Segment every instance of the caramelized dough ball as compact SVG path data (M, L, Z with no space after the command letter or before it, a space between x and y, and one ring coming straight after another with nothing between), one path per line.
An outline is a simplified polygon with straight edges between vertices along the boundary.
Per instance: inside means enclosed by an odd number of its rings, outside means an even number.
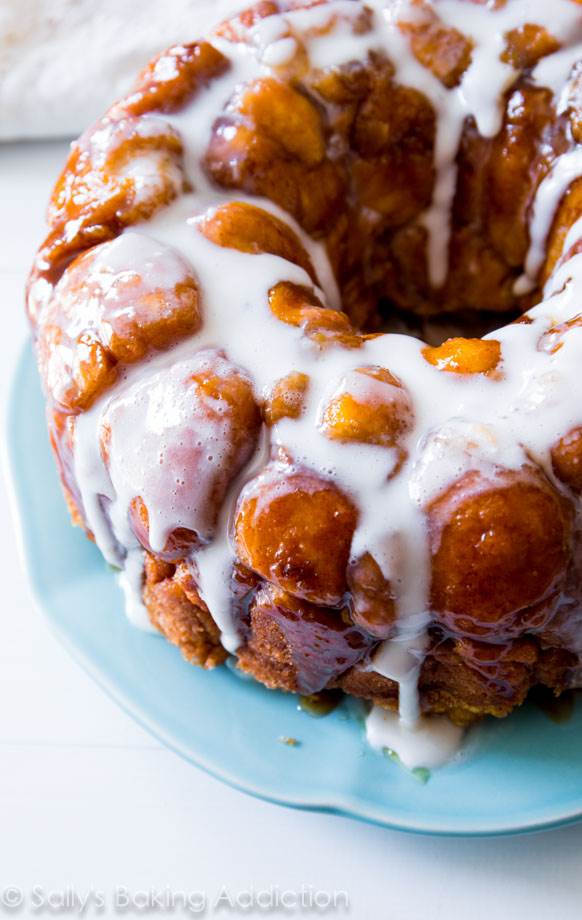
M569 252L564 252L564 246L569 230L582 215L582 179L579 178L573 182L561 199L555 214L545 248L545 259L540 276L540 283L544 283L557 267L559 263L563 263L581 250L581 244L579 238L573 245Z
M562 135L551 128L555 121L555 111L550 90L521 83L509 96L500 133L488 143L490 148L486 156L479 145L479 157L468 177L468 187L477 195L475 205L480 219L484 199L487 204L484 218L485 226L481 231L507 265L521 272L529 247L529 225L530 213L538 186L546 174L552 159L564 150ZM475 169L482 176L483 186L476 184ZM481 264L478 271L483 272L484 268Z
M70 411L86 410L103 391L115 381L120 367L139 361L154 349L165 349L180 338L196 332L200 325L199 294L197 283L188 265L175 251L140 234L128 233L114 241L103 244L78 257L64 273L44 314L38 337L39 364L46 388L56 402Z
M68 161L55 186L47 212L49 223L54 224L64 219L75 220L87 215L93 215L95 222L102 219L104 210L122 225L148 218L158 206L171 200L182 187L182 160L183 148L181 138L170 124L154 116L126 117L118 121L110 121L105 118L87 131L73 146ZM133 172L138 159L140 164L139 189ZM148 190L140 197L142 188Z
M471 61L473 43L455 28L445 26L432 7L422 0L417 0L413 4L415 15L413 22L399 21L398 26L401 32L409 38L412 52L418 61L448 88L452 88L458 84Z
M217 245L252 254L270 253L294 263L304 269L315 284L317 279L309 257L296 235L287 224L265 210L243 202L231 202L212 210L197 221L196 225L206 238Z
M269 293L269 302L271 310L277 319L287 324L302 328L305 335L321 348L331 345L339 345L349 348L359 348L365 339L354 330L348 318L344 313L323 307L321 303L310 289L290 282L280 282Z
M203 543L196 532L183 527L177 527L170 534L162 551L157 553L157 558L163 561L170 562L182 559L188 555L192 550L200 547ZM147 549L151 549L149 542L149 511L139 495L132 500L129 510L129 518L133 532L141 544Z
M216 35L229 41L237 42L246 40L248 36L248 31L263 19L278 14L281 9L281 3L277 0L260 0L250 7L220 23L214 30Z
M235 522L236 547L240 560L263 577L289 593L313 603L334 606L340 604L347 589L346 575L351 543L357 520L357 512L351 501L333 484L308 469L288 467L274 463L246 487L240 499Z
M517 28L513 29L506 34L507 47L501 56L501 60L508 63L517 70L525 70L531 68L543 57L555 53L560 47L560 43L544 27L531 23L527 23Z
M275 383L263 406L263 415L268 426L272 426L284 418L298 419L303 413L305 395L309 385L309 378L305 373L293 372Z
M45 278L54 283L74 257L88 248L117 236L123 228L149 218L155 211L171 202L184 188L182 141L176 131L159 117L146 115L139 117L127 117L113 122L105 118L88 131L74 144L66 165L55 186L48 208L48 221L52 229L39 251L30 281L29 310L33 320L37 312L34 288L36 280Z
M552 464L554 473L559 480L564 483L576 493L582 493L582 427L575 427L562 437L552 449L551 454Z
M529 621L539 627L552 610L553 599L563 583L571 551L572 533L572 509L537 470L524 467L519 471L501 471L491 480L476 472L467 473L431 503L427 511L432 567L431 606L439 620L457 633L479 636L493 635L498 640Z
M332 440L347 441L390 447L395 447L412 426L413 412L409 394L400 381L385 368L371 366L359 368L345 375L336 392L324 409L320 427L324 434Z
M496 369L501 359L501 345L497 340L485 339L451 338L438 347L426 346L422 351L424 358L437 369L457 374L489 374Z
M184 106L200 89L205 87L215 78L226 72L230 65L228 59L209 43L204 41L170 47L151 61L140 74L133 92L112 109L114 114L118 108L133 115L139 115L154 110L169 113L174 112Z
M384 576L379 566L370 553L366 552L363 556L350 564L348 571L348 584L351 595L351 614L354 622L372 636L379 639L386 639L392 634L396 617L396 608L391 584Z
M346 610L321 607L295 597L272 585L266 585L258 591L250 608L250 627L247 642L238 651L239 667L268 686L308 694L320 691L365 655L374 642L351 622Z
M413 220L429 205L432 197L435 123L435 113L427 99L419 91L395 83L393 66L384 61L377 61L363 80L358 70L339 73L339 85L352 92L358 101L353 113L353 124L346 127L355 156L351 165L352 185L360 209L369 208L373 215L382 215L377 228L364 226L359 232L373 241L378 232L384 229L400 227ZM348 232L351 236L357 231L350 218Z
M230 108L252 121L259 132L277 142L287 154L309 167L316 166L322 162L326 153L326 149L321 118L316 108L306 97L287 84L268 77L246 83L239 95L230 102Z
M346 181L341 167L327 158L322 119L317 109L306 97L285 83L269 78L264 78L245 85L232 99L224 115L215 122L205 158L206 168L213 180L223 187L241 189L248 193L267 197L287 211L310 233L323 231L337 215L342 204Z
M212 540L217 519L229 486L250 458L256 446L261 420L250 379L218 352L203 351L137 383L113 398L103 414L99 434L101 455L117 495L129 495L129 519L136 537L145 548L167 561L183 558L189 550ZM152 520L156 522L155 535L152 539Z

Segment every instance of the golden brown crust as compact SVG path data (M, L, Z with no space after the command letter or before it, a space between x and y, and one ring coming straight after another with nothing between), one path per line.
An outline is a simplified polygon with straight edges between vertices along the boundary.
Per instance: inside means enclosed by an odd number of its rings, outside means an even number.
M348 585L351 596L350 614L354 622L375 638L386 639L392 635L397 616L393 587L383 574L379 565L368 551L359 558L350 563L347 574Z
M272 426L284 418L300 418L303 413L305 398L309 385L309 378L305 373L293 372L275 383L268 395L263 406L263 415L267 425Z
M46 307L37 340L38 361L45 388L56 404L71 412L85 411L117 379L119 368L138 362L155 350L164 350L181 338L196 332L200 325L199 293L198 285L186 263L180 262L180 277L170 286L153 288L129 265L115 272L99 270L99 260L110 244L104 243L79 256L67 269L56 287L54 295Z
M373 645L373 640L352 623L346 610L338 608L332 609L315 605L293 596L272 585L265 585L257 591L249 612L250 619L248 638L237 653L240 668L269 686L306 694L317 692L325 688L350 667L360 660Z
M66 267L77 255L98 244L114 238L126 227L147 219L162 207L170 203L184 188L182 140L175 130L159 119L147 125L147 116L138 117L128 116L115 121L104 118L84 134L73 146L68 161L55 186L49 205L47 215L50 231L39 251L29 283L29 314L34 322L41 305L36 303L34 285L43 279L55 283ZM133 159L145 159L149 154L151 161L151 181L145 184L146 191L139 190L129 168Z
M425 0L416 0L415 5L417 9L414 21L401 23L401 31L409 36L412 51L417 60L449 89L457 85L471 61L473 43L456 29L445 27L436 13Z
M150 111L173 112L185 105L197 91L225 72L230 66L228 59L209 43L205 41L171 47L152 60L141 73L131 94L118 105L119 110L135 115L141 115Z
M553 448L551 454L553 469L555 476L577 494L582 493L582 428L575 427L562 437Z
M497 367L501 359L501 347L498 341L490 339L479 339L453 338L447 340L441 345L432 347L428 346L422 349L422 353L426 360L440 370L461 375L482 374L491 374Z
M541 627L555 610L555 598L564 584L573 540L572 509L541 474L524 467L521 471L500 473L489 480L474 472L466 474L432 502L428 510L429 537L432 559L431 607L439 621L461 635L501 637L519 634L529 627Z
M564 650L552 648L544 649L534 637L499 644L471 643L467 640L444 640L437 635L433 640L422 668L419 683L422 712L447 714L458 725L469 725L485 715L501 718L523 703L529 691L538 685L551 688L557 696L567 688L570 675L577 662L576 656ZM378 674L355 667L341 676L337 683L344 691L393 710L398 707L398 684Z
M289 282L280 282L269 293L269 303L271 310L277 319L290 325L301 328L305 335L321 348L338 344L348 348L360 348L365 338L357 333L346 314L323 307L313 291L305 287Z
M288 225L263 209L243 202L230 202L215 209L197 221L197 226L206 238L217 245L252 254L268 253L276 255L305 269L313 282L317 283L315 272L308 255L300 242Z
M186 659L191 662L210 669L223 662L228 655L220 643L220 632L198 594L191 574L185 563L176 566L163 562L149 554L146 558L143 598L152 623L169 641L178 646Z
M376 366L357 368L342 380L336 392L324 407L319 426L323 434L331 440L369 444L392 448L397 446L402 438L412 427L414 415L410 397L402 383L388 369Z
M281 464L274 464L245 488L238 505L235 523L236 548L241 561L264 578L295 596L317 604L334 606L341 603L347 588L346 573L352 539L358 515L352 503L334 484L308 469L287 467Z

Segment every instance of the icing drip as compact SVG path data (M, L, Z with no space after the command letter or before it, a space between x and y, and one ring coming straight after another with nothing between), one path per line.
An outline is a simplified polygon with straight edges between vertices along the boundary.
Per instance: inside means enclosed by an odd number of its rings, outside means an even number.
M545 246L557 208L564 194L575 180L582 176L582 149L577 148L557 158L548 174L541 183L537 191L530 223L530 245L525 264L525 279L517 279L516 288L518 292L527 290L528 284L532 286L543 264L545 253Z
M118 575L118 581L124 595L126 613L129 620L133 625L145 631L157 632L152 625L146 608L142 600L142 587L144 560L144 554L142 549L136 547L128 552L124 562L124 568Z
M406 767L412 770L419 768L434 769L441 766L453 758L460 746L463 734L462 729L452 723L448 718L441 716L423 717L411 728L393 713L374 705L366 720L366 737L369 744L377 750L397 753L400 762Z
M353 559L370 552L393 587L398 618L395 635L378 649L369 667L399 683L401 721L374 709L368 721L368 736L373 745L396 749L407 766L435 766L441 756L437 734L449 754L460 733L442 720L419 721L417 682L426 645L429 616L430 562L425 519L426 504L468 469L488 475L498 466L519 470L526 456L535 459L553 480L548 449L561 434L582 422L582 380L579 370L582 330L573 330L555 353L538 346L549 326L573 318L581 309L574 291L582 289L582 255L564 264L548 282L544 301L530 312L531 323L506 326L490 336L501 344L501 373L494 378L479 374L468 380L437 370L422 357L422 343L408 336L385 335L366 341L359 349L317 348L296 328L276 320L268 305L268 291L282 280L313 286L307 271L275 255L242 253L210 242L198 230L199 217L233 198L209 184L201 164L214 121L239 84L270 72L292 60L299 38L307 45L312 67L339 66L381 50L394 64L396 81L425 94L437 113L434 199L421 221L427 231L430 278L436 288L446 281L451 209L456 186L456 158L465 120L472 116L481 134L491 138L500 129L504 95L518 73L500 58L506 33L529 20L540 24L566 43L580 26L580 8L567 0L512 0L497 10L453 0L434 3L444 23L472 39L471 61L457 85L448 89L416 60L398 23L419 17L416 3L369 0L372 28L354 32L353 24L363 4L342 1L267 18L250 30L249 44L214 41L232 65L181 112L166 117L184 140L186 173L193 188L140 227L127 232L100 258L125 259L133 266L143 253L162 243L191 265L202 295L203 328L190 338L134 367L124 368L114 389L77 419L75 469L86 519L104 556L115 565L126 564L124 582L132 621L141 620L142 609L134 600L142 551L127 517L132 499L141 495L150 511L149 545L159 551L177 526L197 532L200 540L190 557L201 594L220 629L225 649L235 653L239 640L230 610L231 534L234 506L244 482L263 468L272 449L282 448L298 463L333 479L353 500L360 514L352 545ZM254 455L231 482L216 522L204 519L216 472L224 463L225 421L209 429L182 384L206 353L220 351L219 359L250 376L258 402L289 369L306 375L310 381L301 417L280 419L269 432L264 429ZM387 368L407 387L414 410L414 423L403 437L403 455L390 447L332 441L321 430L322 411L343 378L365 365ZM582 173L582 155L579 148L559 158L539 189L532 214L531 245L526 267L528 279L537 275L555 210L571 182ZM289 225L310 257L319 281L318 295L328 306L339 307L338 291L327 254L273 203L256 198L252 201ZM534 80L547 83L557 97L575 54L564 48L535 67ZM202 476L183 456L211 449L212 459ZM581 221L569 232L566 249L582 235ZM106 464L98 446L106 430L110 456ZM331 13L338 18L334 30L323 33ZM407 753L422 738L421 752Z
M414 729L420 717L419 702L417 688L420 671L427 643L426 628L430 620L430 615L427 613L410 616L401 620L394 638L383 643L371 661L371 669L385 677L397 682L399 689L399 715L403 731Z

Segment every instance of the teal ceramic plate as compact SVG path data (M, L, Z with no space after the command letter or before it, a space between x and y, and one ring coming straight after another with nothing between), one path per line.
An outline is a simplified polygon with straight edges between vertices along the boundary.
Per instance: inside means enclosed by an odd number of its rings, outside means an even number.
M530 831L569 822L582 816L582 702L567 722L558 725L533 706L502 722L483 725L470 737L465 758L433 773L425 786L397 765L366 747L359 721L342 706L326 718L315 719L298 710L295 698L241 679L224 666L209 673L185 664L177 650L159 637L138 632L124 618L120 589L96 548L69 524L45 430L42 399L31 352L27 349L19 363L9 411L7 439L8 458L26 565L39 604L57 635L103 688L146 729L185 758L232 785L257 796L290 806L333 812L408 831L454 835L483 835ZM295 737L301 744L292 748L280 742L282 736Z

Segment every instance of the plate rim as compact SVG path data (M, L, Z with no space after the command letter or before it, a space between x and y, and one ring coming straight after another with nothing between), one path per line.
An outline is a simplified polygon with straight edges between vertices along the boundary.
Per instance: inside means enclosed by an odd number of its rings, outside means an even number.
M3 436L0 446L0 456L11 517L17 540L17 552L36 609L49 629L69 655L109 698L142 728L165 747L189 763L232 788L269 803L295 809L344 817L392 830L417 835L459 838L490 838L533 834L573 825L582 820L582 786L579 802L547 818L536 818L518 823L495 821L457 828L435 823L431 825L422 824L424 819L408 816L405 822L397 816L382 813L353 795L335 794L325 801L317 793L311 796L306 792L300 796L282 795L237 778L230 769L179 743L156 722L148 717L146 710L135 701L73 641L66 629L60 627L49 613L42 595L42 584L35 574L32 544L26 512L26 500L24 483L19 472L15 432L21 423L17 417L18 391L32 369L36 372L32 343L28 340L21 348L12 372L2 419Z

